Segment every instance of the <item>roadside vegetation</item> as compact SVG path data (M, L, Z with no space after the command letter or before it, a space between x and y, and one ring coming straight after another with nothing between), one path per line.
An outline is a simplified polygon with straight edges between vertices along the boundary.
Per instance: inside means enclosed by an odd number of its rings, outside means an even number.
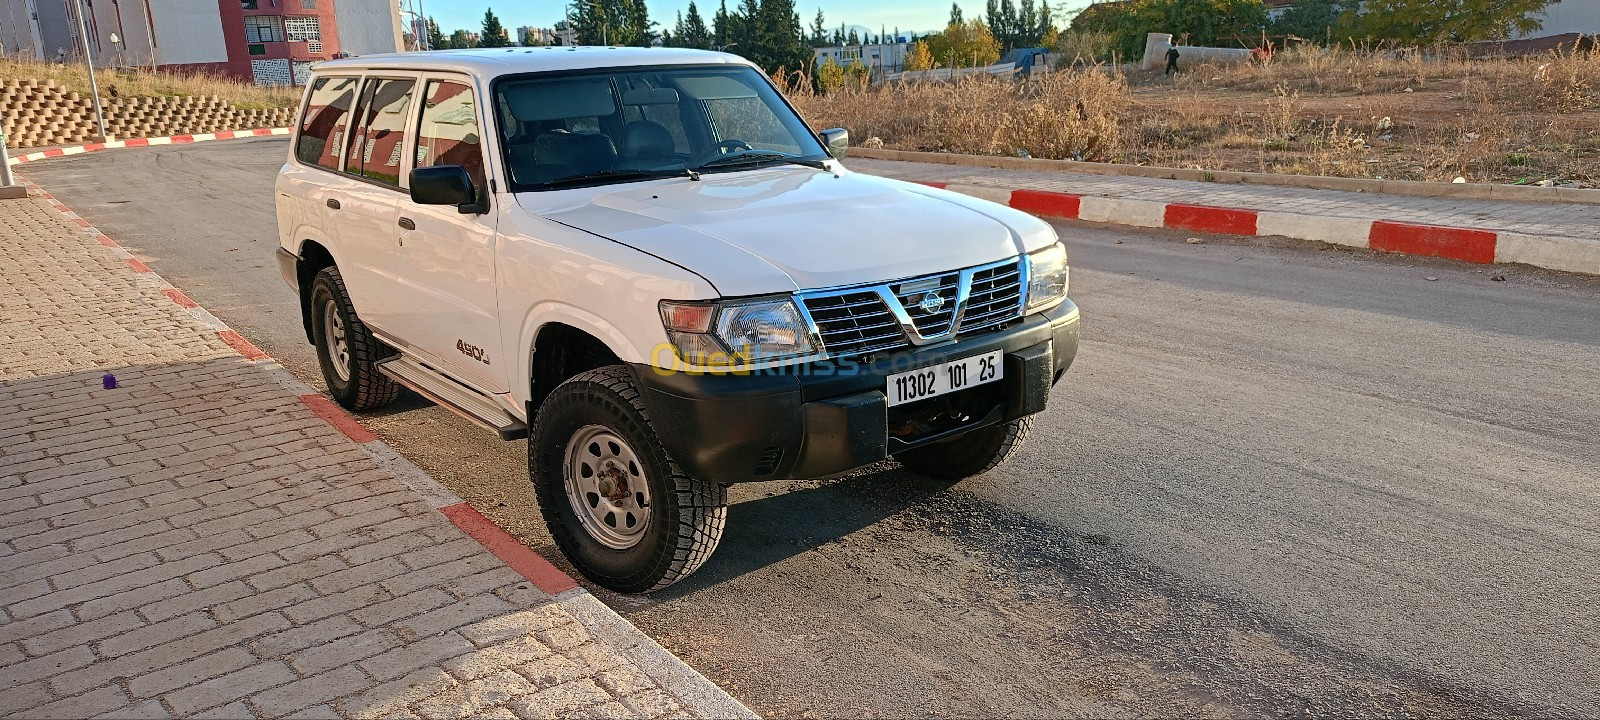
M1573 183L1600 187L1600 54L1560 50L1537 58L1469 58L1458 45L1406 50L1328 48L1306 45L1278 53L1265 62L1236 65L1190 65L1173 78L1123 65L1070 63L1056 72L1019 81L978 75L946 83L894 83L869 87L864 80L841 82L818 93L792 76L786 90L813 127L848 127L856 143L897 149L1099 161L1191 168L1416 180L1521 183ZM1079 35L1075 40L1091 44L1105 41Z
M203 97L214 96L242 110L259 110L294 107L298 102L302 88L264 87L228 78L208 75L183 75L137 69L96 68L96 76L102 97L110 97L110 88L115 87L118 97ZM52 80L67 91L76 92L85 97L91 93L86 67L80 64L67 64L0 58L0 80Z

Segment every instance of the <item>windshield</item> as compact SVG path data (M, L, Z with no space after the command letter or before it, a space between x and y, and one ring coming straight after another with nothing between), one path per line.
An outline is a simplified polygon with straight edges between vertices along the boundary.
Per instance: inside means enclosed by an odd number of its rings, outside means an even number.
M512 191L530 191L673 176L687 176L694 172L726 172L762 165L797 161L813 165L829 156L763 75L746 66L677 66L625 72L611 70L591 73L514 77L495 84L495 100Z

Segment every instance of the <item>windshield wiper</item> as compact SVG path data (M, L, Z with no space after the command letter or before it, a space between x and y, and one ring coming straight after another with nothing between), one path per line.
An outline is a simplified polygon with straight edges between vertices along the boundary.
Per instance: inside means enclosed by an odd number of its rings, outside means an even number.
M561 177L539 185L547 188L598 182L620 181L669 177L692 177L692 171L687 173L685 169L659 170L611 170L610 169Z
M833 172L832 168L828 167L824 161L810 160L778 151L747 151L717 158L700 164L696 169L704 169L762 163L778 161L813 168L827 172Z

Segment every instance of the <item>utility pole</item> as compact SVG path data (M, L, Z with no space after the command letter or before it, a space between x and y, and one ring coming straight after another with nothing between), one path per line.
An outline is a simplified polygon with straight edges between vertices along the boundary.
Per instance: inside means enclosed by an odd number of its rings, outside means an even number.
M93 58L91 54L86 24L84 16L85 8L83 0L75 0L78 31L81 51L87 68L93 106L96 116L99 137L102 142L110 139L108 135L101 100L99 94Z
M144 0L144 17L145 21L150 61L150 72L153 73L157 70L157 59L156 54L157 48L153 26L153 11L150 4L152 0Z

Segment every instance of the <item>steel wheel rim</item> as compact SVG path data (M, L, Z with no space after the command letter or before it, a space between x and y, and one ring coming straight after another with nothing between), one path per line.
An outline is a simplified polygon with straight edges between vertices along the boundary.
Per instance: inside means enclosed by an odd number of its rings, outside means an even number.
M333 369L341 381L348 382L350 378L350 352L344 325L335 303L330 301L324 304L323 321L325 343Z
M651 503L648 481L637 455L624 440L610 429L597 425L589 425L576 430L566 447L564 467L565 485L574 513L591 538L611 549L626 550L640 543L651 524Z

